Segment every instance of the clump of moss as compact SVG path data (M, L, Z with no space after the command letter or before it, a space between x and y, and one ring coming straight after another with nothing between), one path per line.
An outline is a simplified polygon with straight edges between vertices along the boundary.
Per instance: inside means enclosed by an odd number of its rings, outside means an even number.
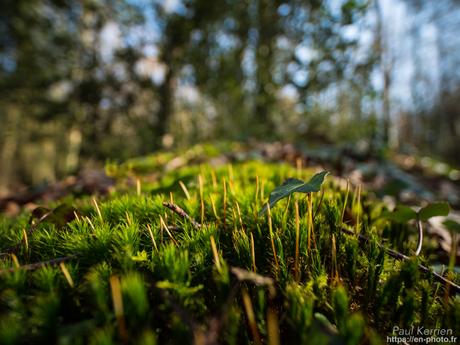
M215 167L203 160L207 150L197 150L200 160L189 154L186 165L169 171L159 169L173 156L153 156L110 168L119 178L118 188L104 199L81 198L71 201L77 211L74 219L62 226L46 221L39 223L29 235L29 214L25 213L13 221L5 219L0 220L0 251L5 253L20 242L19 250L1 256L0 265L0 344L39 343L104 344L119 343L145 344L210 343L214 341L225 344L259 343L328 343L337 341L345 344L382 343L395 324L400 327L421 324L426 328L449 328L459 335L460 302L429 275L418 272L416 259L401 263L386 255L377 244L383 235L398 230L378 217L383 207L379 202L353 190L348 191L330 178L323 186L321 192L308 197L293 195L262 216L258 214L272 189L289 177L308 179L315 171L295 169L287 165L249 161ZM162 205L164 201L175 203L199 223L199 228ZM243 281L232 273L232 266L252 272ZM344 233L343 228L364 234L371 240L360 244L356 234ZM54 265L26 265L62 258ZM389 242L397 246L402 239L392 235Z

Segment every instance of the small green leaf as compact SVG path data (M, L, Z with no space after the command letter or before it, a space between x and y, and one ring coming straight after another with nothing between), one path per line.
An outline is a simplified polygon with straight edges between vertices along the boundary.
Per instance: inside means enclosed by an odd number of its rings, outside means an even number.
M402 205L398 205L393 212L383 212L382 217L392 221L400 223L404 223L417 217L417 213L411 208L407 206Z
M460 233L460 224L457 222L450 219L449 219L445 221L444 220L443 224L448 230L455 233Z
M296 192L308 193L313 192L318 192L320 189L325 177L329 173L326 171L322 171L322 172L315 174L307 183L299 179L291 178L287 179L282 185L275 188L270 194L269 201L263 208L259 213L259 215L265 213L268 208L269 203L271 209L279 200L287 197Z
M438 216L447 216L449 212L449 205L446 203L434 203L426 206L419 210L418 214L421 221L425 221L429 219L430 218Z
M67 204L62 204L54 208L45 221L48 222L53 223L57 228L61 229L76 218L76 214L78 214L78 210L72 206Z
M70 222L76 218L76 214L80 212L72 206L66 204L62 204L51 210L47 208L43 207L38 207L33 210L29 222L30 225L34 227L38 226L41 223L47 223L54 224L60 230Z

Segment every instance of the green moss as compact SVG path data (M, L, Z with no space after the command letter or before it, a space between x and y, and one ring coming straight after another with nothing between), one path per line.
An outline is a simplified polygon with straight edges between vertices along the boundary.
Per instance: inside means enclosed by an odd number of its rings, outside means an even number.
M290 176L307 180L315 173L311 170L298 170L286 164L263 163L253 160L215 166L207 161L233 146L218 148L211 146L197 147L181 154L182 164L177 168L165 168L175 155L166 153L135 159L121 165L109 164L107 170L117 177L117 187L108 197L97 199L97 208L91 197L82 197L70 201L79 211L78 217L62 227L43 222L27 238L28 250L23 242L16 254L20 266L72 255L63 267L47 266L28 271L0 272L0 344L48 342L110 344L126 341L133 344L164 344L191 343L218 324L223 344L250 343L254 339L246 308L241 297L241 286L248 290L258 333L266 343L268 333L267 312L275 309L283 343L297 344L315 341L322 343L337 341L348 344L382 343L395 324L401 327L412 324L457 329L460 312L458 298L444 298L444 288L417 270L417 259L401 263L384 254L376 243L386 237L392 247L407 252L411 232L378 219L384 206L363 192L359 203L356 194L350 191L344 225L342 218L346 192L330 177L323 186L324 196L321 205L319 195L313 195L313 210L318 210L311 225L306 200L301 194L279 202L271 212L272 230L270 234L268 215L257 216L271 190ZM28 229L29 214L25 212L15 220L0 218L0 252L6 252L23 239L23 229ZM275 279L275 290L249 282L239 282L229 270L234 265ZM161 204L172 199L203 226L198 229ZM356 236L343 233L342 227L355 229L353 218L360 213L360 232L370 237L369 243L360 243ZM296 239L295 202L299 204L300 224L298 259L299 279L295 276ZM5 254L0 257L0 270L15 267L13 256ZM121 297L122 311L115 308L117 296ZM119 287L110 282L114 275L119 279ZM310 240L307 234L310 226L314 229ZM211 247L211 235L214 240L217 252ZM140 180L140 194L135 180Z

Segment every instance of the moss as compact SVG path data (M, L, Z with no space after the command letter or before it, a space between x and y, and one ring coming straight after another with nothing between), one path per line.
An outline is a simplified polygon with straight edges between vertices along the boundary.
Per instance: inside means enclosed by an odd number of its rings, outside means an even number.
M323 187L323 202L315 193L312 203L315 216L311 225L307 200L300 194L280 202L271 212L272 232L269 217L257 215L272 189L288 177L309 178L315 172L307 169L299 171L289 165L248 161L243 161L217 166L207 162L208 157L217 157L226 148L198 147L181 154L184 162L178 169L163 169L175 155L163 153L133 160L120 165L110 164L107 170L117 177L117 186L110 196L96 200L82 197L70 201L79 211L78 217L61 227L48 223L41 224L27 237L28 249L23 242L16 256L20 266L70 255L65 267L47 266L29 271L0 272L0 342L6 344L47 342L105 344L125 342L136 344L164 344L191 343L218 328L223 344L250 343L253 339L248 308L241 299L242 286L248 292L258 335L266 342L269 335L267 314L274 309L283 343L299 344L315 340L319 343L333 341L349 344L382 343L395 325L423 324L424 328L438 327L457 329L460 311L459 300L444 294L444 288L417 270L418 261L412 260L401 264L383 253L375 242L385 235L394 248L404 250L411 233L382 221L378 216L385 208L363 191L359 197L352 192L346 199L346 192L330 177ZM0 218L0 251L5 252L23 239L23 230L28 228L29 213L25 212L15 220ZM275 279L274 289L248 282L239 282L229 270L233 265ZM198 228L163 206L162 201L172 201L203 225ZM367 244L359 243L356 236L341 232L343 227L352 229L358 213L360 221L359 230L371 238ZM298 278L296 276L296 238L295 201L299 206ZM1 255L0 269L15 267L15 259L10 255ZM310 226L313 230L312 239L307 236Z

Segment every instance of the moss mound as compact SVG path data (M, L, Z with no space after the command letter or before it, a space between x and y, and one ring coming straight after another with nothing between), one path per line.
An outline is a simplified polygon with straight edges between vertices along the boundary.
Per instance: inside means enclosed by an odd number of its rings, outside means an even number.
M427 329L451 329L454 335L460 335L460 299L430 274L419 271L420 258L399 261L387 255L378 243L386 240L388 246L408 254L415 245L411 227L392 224L379 217L385 206L365 192L347 188L335 177L328 177L319 194L297 195L282 201L266 215L257 215L271 191L289 177L307 179L315 173L311 170L294 168L288 165L249 161L222 162L214 148L196 148L178 158L168 154L159 154L108 167L109 172L118 178L118 185L109 196L95 198L83 197L66 200L34 213L26 212L16 219L1 218L0 224L0 344L43 343L76 344L108 344L117 343L140 344L305 344L384 344L395 326L402 329L420 325ZM164 201L179 206L191 218L186 218L164 206ZM367 241L360 240L358 233L366 237ZM453 273L449 279L460 281Z

